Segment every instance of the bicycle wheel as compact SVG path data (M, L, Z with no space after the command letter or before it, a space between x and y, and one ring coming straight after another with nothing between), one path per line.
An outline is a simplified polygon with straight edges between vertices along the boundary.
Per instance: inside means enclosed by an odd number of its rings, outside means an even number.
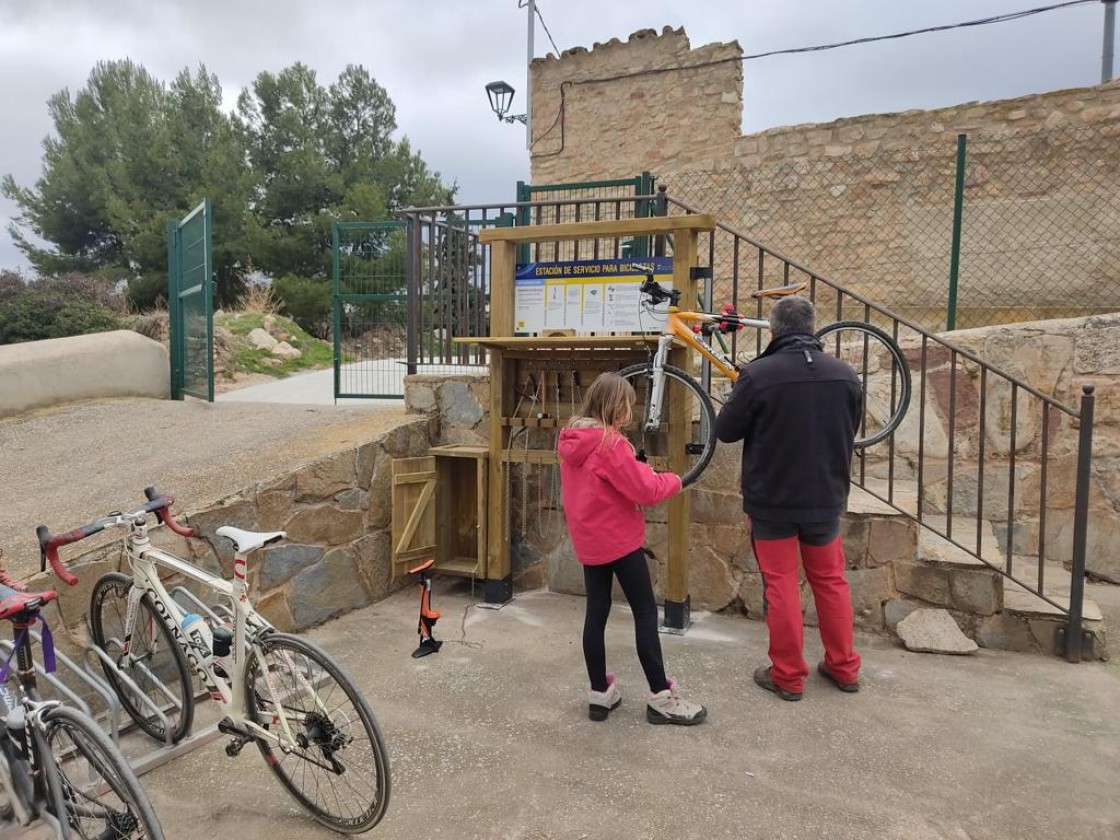
M56 706L45 713L43 739L56 764L61 785L65 814L53 814L59 821L69 826L72 837L93 838L100 840L163 840L164 834L147 797L129 765L98 724L81 712L65 706Z
M901 350L886 332L870 324L856 321L840 321L823 328L816 333L826 352L847 362L860 378L864 392L864 404L862 417L855 442L856 448L868 447L889 437L902 421L911 399L911 373Z
M653 383L653 365L648 363L628 367L619 372L619 376L629 381L636 393L633 421L626 431L627 437L638 452L644 452L649 462L658 470L673 469L677 462L686 464L683 471L676 467L680 473L683 487L693 483L708 465L714 453L716 442L714 425L715 416L711 400L694 379L681 369L670 366L664 366L664 391L662 396L660 425L658 430L652 431L646 428L646 418L650 415ZM678 400L682 405L684 414L689 423L682 452L671 452L669 448L669 417L671 408Z
M365 833L383 818L390 797L390 771L387 751L373 712L345 672L317 647L299 637L271 632L260 639L248 658L246 669L246 691L249 718L279 737L284 737L281 715L286 721L298 743L290 749L259 738L256 743L267 764L287 790L321 823L342 833Z
M110 572L100 578L95 585L91 597L90 615L91 633L95 644L117 663L118 668L135 684L135 689L122 679L116 670L102 662L104 673L128 714L145 733L162 742L166 737L165 729L170 727L171 742L178 742L187 734L193 722L194 706L193 685L187 660L168 628L155 611L149 594L144 593L140 599L129 645L129 656L125 657L123 647L129 595L133 587L132 579L123 573ZM167 726L140 696L159 708L167 718Z

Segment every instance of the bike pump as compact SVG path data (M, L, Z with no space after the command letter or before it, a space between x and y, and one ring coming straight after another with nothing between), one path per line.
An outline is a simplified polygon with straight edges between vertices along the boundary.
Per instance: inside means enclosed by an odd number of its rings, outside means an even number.
M420 643L418 647L412 654L412 658L420 658L438 652L443 642L434 639L433 628L442 613L431 608L431 591L432 587L430 569L434 562L433 558L410 570L410 574L419 574L421 595L418 628Z

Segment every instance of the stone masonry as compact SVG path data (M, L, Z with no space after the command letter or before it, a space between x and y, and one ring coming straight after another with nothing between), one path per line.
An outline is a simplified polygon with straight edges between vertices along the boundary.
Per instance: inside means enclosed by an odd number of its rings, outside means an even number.
M1079 251L1056 247L1040 255L1032 277L1015 276L1014 307L1061 316L1092 311L1097 299L1115 303L1120 254L1109 243L1116 240L1115 199L1120 156L1120 80L1095 87L1049 92L1007 100L848 118L828 123L787 126L742 136L743 80L742 48L735 42L691 48L683 28L637 31L629 37L534 60L531 175L534 185L629 177L650 170L673 196L856 290L932 324L944 317L957 133L970 135L967 189L967 304L998 310L1008 280L1004 254L1039 248L1039 244L1090 241L1100 245ZM990 312L987 317L1023 320L1008 310ZM1055 294L1055 276L1061 276L1061 294Z

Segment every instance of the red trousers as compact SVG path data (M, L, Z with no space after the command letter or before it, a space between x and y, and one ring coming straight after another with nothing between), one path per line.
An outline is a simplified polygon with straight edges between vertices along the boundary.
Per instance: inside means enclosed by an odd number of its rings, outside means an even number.
M769 632L769 656L772 664L771 677L774 683L787 691L801 692L808 669L803 656L803 621L799 588L799 555L816 604L819 631L825 651L825 667L839 682L852 683L858 681L861 659L853 644L853 613L840 536L825 545L810 545L793 536L782 539L754 539L753 545L764 583L765 617Z

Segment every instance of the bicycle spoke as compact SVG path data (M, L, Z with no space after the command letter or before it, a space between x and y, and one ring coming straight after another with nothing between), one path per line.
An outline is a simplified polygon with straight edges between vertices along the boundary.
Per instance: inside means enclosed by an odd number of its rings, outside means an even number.
M171 741L177 741L186 734L193 719L193 683L181 650L172 641L166 626L157 618L148 596L129 598L134 591L131 579L123 574L110 573L98 581L91 598L90 621L95 644L107 653L135 688L103 662L106 677L117 693L126 712L149 736L165 741L167 726L171 728ZM123 640L128 623L130 604L135 613L127 654L124 653ZM153 705L167 718L167 724L153 710Z
M71 837L101 840L124 840L130 838L163 838L147 800L127 764L94 722L72 709L60 707L49 712L45 730L46 741L56 762L65 812L56 816L70 827Z
M371 713L347 679L324 659L322 654L301 639L277 635L266 638L246 673L251 715L281 743L259 738L258 746L273 771L295 797L321 822L342 831L364 830L379 821L387 803L389 779L384 750Z

